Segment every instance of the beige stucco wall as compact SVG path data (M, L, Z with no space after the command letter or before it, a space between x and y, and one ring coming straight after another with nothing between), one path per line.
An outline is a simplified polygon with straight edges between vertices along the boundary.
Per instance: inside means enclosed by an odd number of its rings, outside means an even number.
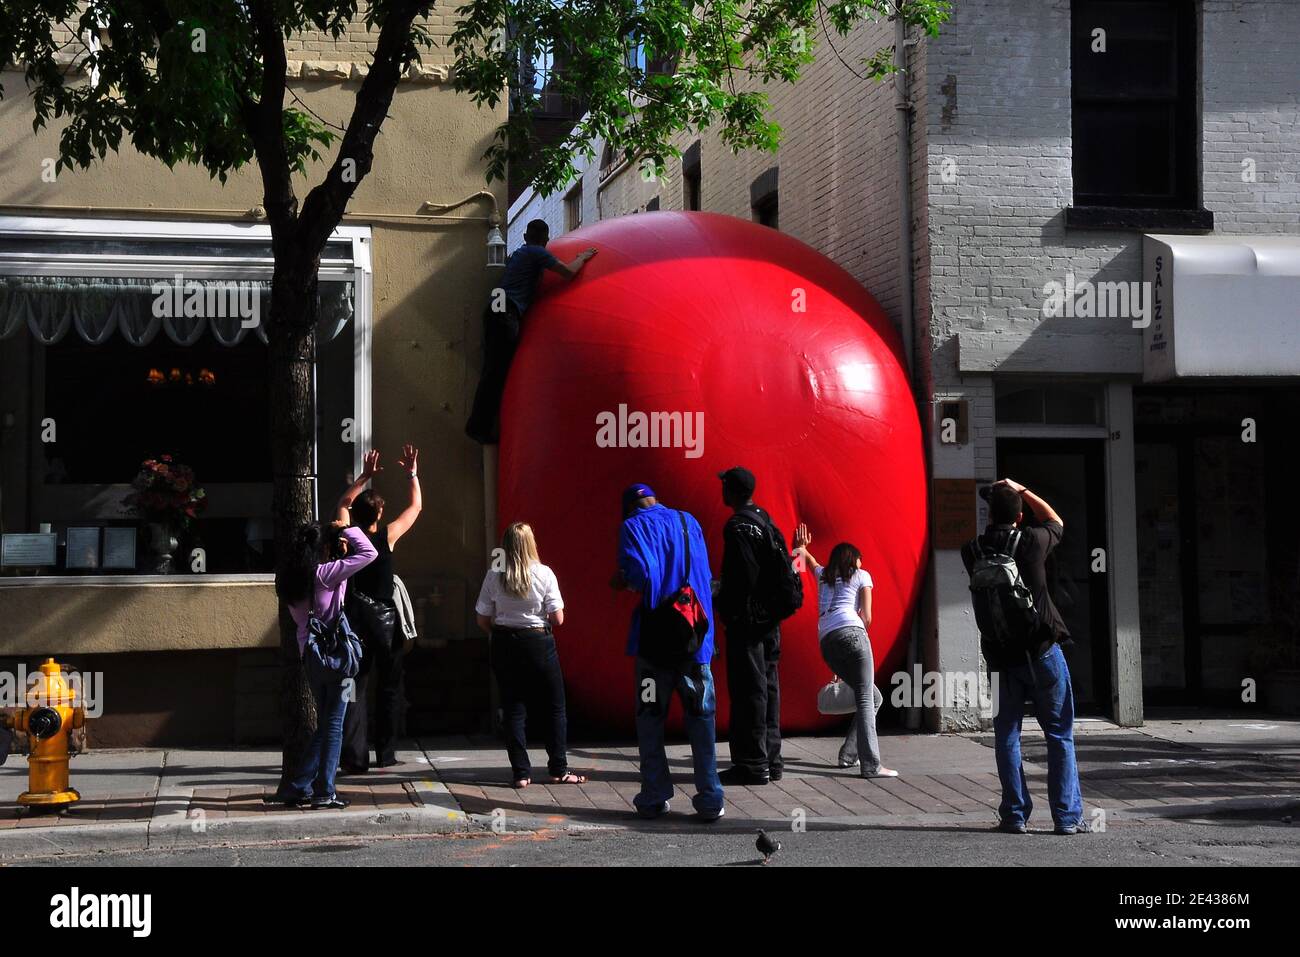
M482 200L449 212L461 221L424 219L405 222L368 220L364 214L414 215L423 202L451 203L487 186L504 206L504 183L486 184L482 155L505 111L480 110L433 76L402 83L377 144L374 170L358 187L347 222L373 226L374 326L372 362L374 439L391 466L377 484L392 506L404 505L405 487L394 464L403 441L419 446L426 511L399 549L396 565L416 600L429 599L432 637L463 637L474 632L466 595L484 568L482 451L462 434L481 356L479 317L491 281L485 265L488 203ZM275 604L269 585L42 586L0 587L0 654L253 647L265 644L274 630ZM57 155L57 128L32 135L31 110L21 74L7 71L0 108L0 205L3 213L57 214L185 220L170 208L230 210L230 220L261 201L261 181L254 166L233 175L224 187L198 168L172 169L127 149L86 171L64 171L54 183L42 182L42 160ZM298 81L293 87L314 110L334 123L346 123L358 82ZM324 162L297 179L300 201L327 166ZM342 492L322 482L323 504ZM8 458L25 445L5 443ZM14 471L6 472L5 487L11 489ZM90 212L55 207L92 207Z
M186 651L231 648L277 647L276 614L277 604L272 583L230 583L208 584L197 582L161 584L41 585L30 583L0 586L0 654L18 656L136 651ZM214 640L217 629L221 635L220 643Z

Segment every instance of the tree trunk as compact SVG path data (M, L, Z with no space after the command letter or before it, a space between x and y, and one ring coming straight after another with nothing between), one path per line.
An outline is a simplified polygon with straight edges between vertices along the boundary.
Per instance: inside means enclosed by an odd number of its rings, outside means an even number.
M297 528L314 520L314 471L315 417L313 381L317 305L315 269L311 268L307 281L295 281L278 266L272 284L272 297L268 327L269 355L269 418L273 480L273 517L277 567L289 553ZM279 792L286 793L315 727L315 709L302 665L294 622L282 603L279 614L280 648L282 664L280 705L283 731L282 769Z

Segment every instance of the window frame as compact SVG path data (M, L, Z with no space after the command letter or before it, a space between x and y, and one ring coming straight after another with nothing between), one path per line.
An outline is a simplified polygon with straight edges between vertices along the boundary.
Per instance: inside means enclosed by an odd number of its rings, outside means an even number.
M172 279L178 271L193 279L271 280L274 263L268 249L259 248L256 255L229 257L205 257L178 255L104 256L82 253L68 255L0 253L0 275L68 276ZM209 221L152 221L78 217L0 216L0 238L134 241L147 240L210 241L264 247L271 242L270 224ZM373 238L370 226L348 225L335 228L330 243L347 242L351 248L351 261L323 259L318 276L324 282L350 282L354 283L353 434L353 472L359 474L365 449L369 448L372 435L373 268L370 247ZM266 580L265 574L181 575L143 575L128 573L90 576L0 576L4 583L50 584L62 578L82 584L139 584L142 578L154 583ZM322 504L318 487L315 491L316 509L319 516Z
M1201 143L1201 81L1202 75L1200 6L1197 0L1156 0L1170 5L1175 19L1175 94L1171 97L1152 95L1135 96L1113 91L1108 95L1089 95L1078 90L1079 72L1075 68L1075 53L1088 47L1091 30L1086 23L1089 12L1101 7L1117 8L1148 0L1070 0L1071 109L1071 153L1072 203L1066 210L1066 226L1076 228L1101 228L1166 229L1177 231L1213 229L1213 214L1202 208L1203 162ZM1112 104L1144 105L1157 103L1172 104L1174 128L1170 145L1173 174L1172 195L1167 199L1136 193L1080 193L1078 187L1080 158L1097 152L1081 148L1079 107Z
M583 223L582 211L583 193L583 180L580 176L577 182L563 197L564 205L565 233L571 232L581 227Z
M774 165L755 177L750 186L750 202L752 221L780 231L779 172L779 166ZM766 220L774 213L776 223L771 223Z
M696 140L683 154L681 163L683 183L683 209L689 211L697 211L702 210L702 172L701 149L700 141Z

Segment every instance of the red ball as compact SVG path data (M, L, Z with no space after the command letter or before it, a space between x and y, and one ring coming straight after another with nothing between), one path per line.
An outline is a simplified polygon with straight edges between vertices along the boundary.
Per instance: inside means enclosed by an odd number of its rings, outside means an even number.
M721 574L722 528L728 516L717 472L741 464L757 476L756 503L768 510L789 541L798 522L810 525L813 555L824 562L838 541L855 543L874 582L871 636L879 685L888 696L888 674L903 664L925 559L927 494L921 431L896 332L877 302L853 277L816 250L771 228L718 214L661 212L610 219L557 238L549 248L564 262L589 246L599 252L571 282L548 272L526 317L503 403L499 468L500 529L517 520L533 525L542 561L555 569L566 605L566 622L556 630L572 726L583 731L628 734L633 728L636 686L624 645L636 596L611 590L608 583L616 568L621 491L634 481L650 484L663 504L692 512L704 527L713 577ZM815 693L832 675L818 649L816 582L804 573L804 608L782 625L782 728L805 732L843 722L817 714ZM681 422L702 423L702 443L685 447L696 436L683 428L668 436L673 447L627 447L644 437L616 427L621 418L635 427L635 413L681 413ZM718 689L718 728L724 734L728 715L724 628L718 624L713 669Z

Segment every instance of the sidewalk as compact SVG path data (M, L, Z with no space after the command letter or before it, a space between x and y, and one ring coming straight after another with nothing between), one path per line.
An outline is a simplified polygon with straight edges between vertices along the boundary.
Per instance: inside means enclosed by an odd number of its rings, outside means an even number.
M61 815L35 813L16 804L16 797L27 785L27 760L13 755L0 771L0 860L108 850L136 850L219 844L250 844L292 840L346 837L372 838L466 831L471 826L417 747L397 752L402 764L392 769L377 769L364 776L339 776L337 791L353 803L345 811L316 811L264 805L261 798L274 792L279 779L279 749L212 751L157 749L92 750L71 760L71 783L83 798Z
M1123 729L1099 720L1079 722L1076 741L1086 812L1091 822L1106 825L1127 819L1252 812L1300 804L1300 720L1155 720L1142 729ZM801 814L808 827L843 827L951 825L992 826L1000 798L991 734L933 735L882 734L881 749L886 765L901 771L898 779L862 780L853 769L839 769L835 763L841 736L793 737L784 741L785 774L782 781L759 787L726 787L727 825L748 828L760 824L787 827ZM504 822L510 830L549 827L634 826L660 827L677 822L691 825L690 749L684 744L669 745L668 756L678 787L671 818L646 824L636 819L631 801L638 789L636 746L570 747L571 766L592 778L586 786L547 785L545 776L520 793L505 785L510 774L503 751L492 740L462 739L434 743L427 752L442 781L474 823ZM1046 747L1036 725L1027 723L1021 747L1036 809L1030 828L1050 828L1046 779ZM544 772L545 751L533 750L536 769ZM727 767L727 745L719 744L719 766Z
M503 749L492 739L459 737L422 740L399 752L401 766L339 779L339 791L353 803L347 811L284 810L260 803L278 782L279 750L95 750L72 761L72 782L84 799L61 816L34 814L13 802L26 783L26 759L15 755L0 771L0 861L75 853L336 838L365 838L558 828L641 828L691 831L705 827L690 816L690 758L686 744L669 745L669 759L679 786L671 816L651 823L637 819L630 803L639 786L635 745L575 745L570 752L572 766L592 776L586 786L537 783L520 792L507 786L509 772ZM1293 719L1156 719L1141 729L1121 729L1102 721L1081 721L1077 740L1084 796L1090 821L1106 824L1151 817L1282 815L1300 806L1300 721ZM999 794L990 735L921 735L898 733L881 737L886 763L902 772L899 779L864 780L833 765L840 737L790 737L785 744L786 773L782 781L763 787L727 787L727 818L712 827L747 829L757 826L788 827L800 818L812 828L942 826L983 829L994 823ZM1035 725L1024 737L1025 762L1036 806L1031 828L1048 828L1044 745ZM718 747L722 766L727 766L725 741ZM544 753L539 746L533 756L544 769Z

